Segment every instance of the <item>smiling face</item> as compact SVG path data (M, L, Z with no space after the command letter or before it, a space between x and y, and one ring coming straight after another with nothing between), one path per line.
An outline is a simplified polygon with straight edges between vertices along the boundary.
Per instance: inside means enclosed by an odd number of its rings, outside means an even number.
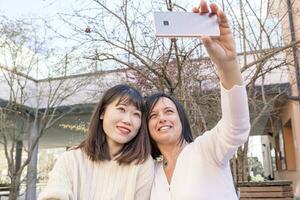
M181 136L182 130L182 126L178 112L176 107L174 103L169 98L165 97L160 97L154 106L149 115L148 122L148 127L150 134L151 138L159 145L160 144L178 144L179 141Z
M141 124L141 120L142 115L141 111L136 108L132 103L119 102L121 99L116 99L108 105L105 109L104 113L102 113L100 119L104 120L103 121L103 129L110 149L113 148L121 149L124 144L128 142L136 136L140 128Z

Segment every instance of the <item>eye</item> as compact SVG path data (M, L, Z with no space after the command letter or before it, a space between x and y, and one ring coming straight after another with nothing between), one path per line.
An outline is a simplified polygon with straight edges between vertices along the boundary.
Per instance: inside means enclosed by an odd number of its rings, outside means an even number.
M121 106L117 107L117 111L118 110L122 112L125 112L125 108Z
M135 112L133 113L134 115L135 116L139 118L141 118L141 113L139 112Z
M175 112L174 111L170 109L168 109L167 108L166 113L170 114Z
M149 115L149 119L152 119L156 117L158 115L154 113L152 113Z

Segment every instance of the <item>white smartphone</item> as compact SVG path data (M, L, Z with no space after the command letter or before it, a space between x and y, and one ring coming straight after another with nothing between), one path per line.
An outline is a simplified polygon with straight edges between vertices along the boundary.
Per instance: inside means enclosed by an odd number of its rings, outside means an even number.
M172 37L170 38L179 37L192 37L207 36L211 36L215 37L220 35L219 26L216 15L210 15L209 13L205 14L194 13L190 12L154 12L155 34L158 37Z

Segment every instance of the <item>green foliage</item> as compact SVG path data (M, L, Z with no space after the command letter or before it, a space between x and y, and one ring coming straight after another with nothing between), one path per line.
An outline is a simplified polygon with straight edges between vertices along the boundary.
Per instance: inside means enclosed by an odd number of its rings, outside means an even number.
M254 172L253 173L253 177L254 176L260 175L263 176L263 168L262 164L258 159L258 157L248 157L248 165L250 169L250 171Z

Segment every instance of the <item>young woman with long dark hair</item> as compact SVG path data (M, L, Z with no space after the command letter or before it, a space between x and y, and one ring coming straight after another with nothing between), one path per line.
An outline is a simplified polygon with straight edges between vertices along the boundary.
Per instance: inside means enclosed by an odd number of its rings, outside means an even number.
M68 200L103 199L118 200L149 199L154 173L154 166L152 158L150 157L150 144L145 122L143 119L143 114L145 110L143 98L137 90L127 85L117 85L107 90L93 112L89 125L87 138L78 146L72 148L64 153L58 160L49 176L49 182L38 198L42 200L51 199Z
M221 95L222 117L215 127L193 140L189 123L183 107L175 98L163 93L157 93L152 95L147 98L146 103L147 110L146 114L147 122L152 144L152 155L157 161L155 165L155 175L151 195L151 200L181 200L185 199L192 200L238 200L234 187L232 177L230 170L229 161L239 146L246 142L250 131L249 113L248 106L246 89L242 79L240 68L235 48L234 39L229 27L228 21L223 11L219 9L216 4L208 4L202 0L199 7L193 9L193 11L201 14L210 12L211 15L217 15L219 23L220 32L220 36L212 38L208 37L202 37L201 39L211 59L215 63L220 81Z

